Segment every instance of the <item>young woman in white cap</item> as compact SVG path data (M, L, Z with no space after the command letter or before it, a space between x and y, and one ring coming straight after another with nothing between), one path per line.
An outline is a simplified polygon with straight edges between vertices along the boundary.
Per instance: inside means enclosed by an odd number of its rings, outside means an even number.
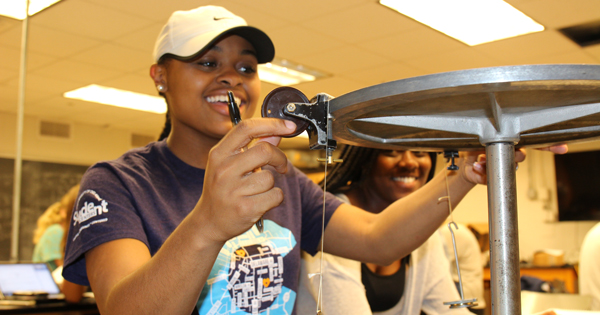
M374 215L341 202L329 194L323 202L322 191L288 162L277 146L280 136L294 133L294 123L275 119L250 119L257 105L260 92L260 82L256 72L257 64L270 61L275 55L271 39L260 30L247 26L243 19L220 7L208 6L173 14L158 38L154 55L156 63L149 72L158 90L167 100L171 125L167 139L128 152L117 160L97 163L84 176L72 220L63 275L72 282L92 286L101 314L295 314L294 308L300 263L300 248L312 253L320 249L322 208L325 201L326 238L325 249L335 254L358 260L369 260L382 264L407 254L428 238L445 219L448 210L436 200L447 193L442 178L434 178L429 186L391 206L389 211ZM458 202L475 184L485 182L484 168L471 156L460 162L461 171L450 178L453 202ZM232 91L240 108L243 121L232 129L227 107L227 91ZM254 225L264 214L264 232L260 234ZM259 140L250 149L243 150L254 138ZM524 155L519 152L516 161L524 160Z

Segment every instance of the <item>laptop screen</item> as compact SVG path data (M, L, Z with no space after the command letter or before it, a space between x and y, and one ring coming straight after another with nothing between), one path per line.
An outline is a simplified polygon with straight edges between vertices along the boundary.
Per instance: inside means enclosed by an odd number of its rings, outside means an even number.
M46 292L49 294L59 294L60 290L53 278L49 267L44 263L12 263L8 264L0 264L0 289L3 295L10 296L17 291L39 291Z

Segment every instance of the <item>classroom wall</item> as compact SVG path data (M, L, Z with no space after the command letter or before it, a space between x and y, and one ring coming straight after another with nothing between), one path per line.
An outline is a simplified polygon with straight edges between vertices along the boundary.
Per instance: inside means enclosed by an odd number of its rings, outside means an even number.
M22 156L23 160L29 160L62 163L82 165L90 165L97 161L116 158L126 151L132 148L131 143L131 132L102 126L77 123L71 123L71 139L65 139L39 135L39 118L35 117L25 116L24 123ZM16 150L16 115L0 111L0 131L2 135L0 139L0 157L14 158ZM156 129L156 138L160 132L160 128ZM71 122L59 121L61 123L69 123Z
M557 249L564 250L566 263L577 263L579 254L579 249L587 232L592 228L596 221L557 222L557 203L554 164L554 157L552 153L528 149L526 161L520 164L516 173L517 179L517 203L518 213L519 247L521 260L531 261L534 253L539 250L546 249ZM488 223L487 186L476 186L455 209L453 216L455 221L461 223ZM598 143L582 143L570 145L570 151L598 150Z
M131 132L98 126L75 123L71 125L71 138L65 139L39 135L39 118L25 116L24 123L22 157L22 181L19 244L18 256L20 260L30 260L33 248L32 235L36 225L37 218L54 202L59 201L69 188L78 183L82 175L88 167L99 160L114 159L131 148ZM12 216L14 169L14 163L16 148L16 114L0 112L0 182L0 260L9 260L12 231Z
M517 199L519 215L519 239L521 259L530 259L536 250L549 248L565 250L567 262L576 262L584 235L596 222L556 222L556 199L553 157L552 153L529 150L527 161L520 164L517 174ZM40 137L37 129L38 119L34 117L26 117L24 127L23 160L80 165L90 165L99 160L116 158L131 147L130 142L131 132L127 131L82 124L73 124L73 137L69 140ZM487 223L487 191L485 185L474 188L458 206L453 215L455 221L461 223ZM0 112L0 157L14 158L15 153L16 115ZM571 150L600 149L597 143L571 146ZM3 230L0 233L11 233ZM157 128L157 134L161 131Z
M37 220L50 205L60 200L69 189L79 183L88 166L32 161L24 160L22 164L22 178L19 220L19 245L18 256L20 260L31 260L34 247L32 240L33 233L37 226ZM0 158L0 261L10 259L10 253L12 234L12 216L14 165L14 159Z

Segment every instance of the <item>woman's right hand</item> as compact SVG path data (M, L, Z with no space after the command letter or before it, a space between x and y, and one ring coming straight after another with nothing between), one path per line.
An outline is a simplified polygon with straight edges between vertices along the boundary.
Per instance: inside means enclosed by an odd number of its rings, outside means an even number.
M284 153L276 147L280 140L280 136L293 133L295 129L295 123L285 120L270 118L244 120L237 125L210 151L205 175L203 192L194 212L199 212L204 226L208 228L209 236L214 240L223 242L248 230L258 221L265 212L279 205L283 200L283 193L280 188L274 187L274 181L273 174L267 170L261 170L263 166L271 165L278 173L285 173L287 169L287 159ZM254 139L258 139L250 148L246 149Z
M483 151L471 151L469 152L461 152L460 156L461 158L461 162L459 166L463 171L464 178L469 182L476 184L486 184L487 179L486 168L486 156ZM565 144L551 146L537 149L543 151L549 151L556 154L565 154L568 150L568 146ZM519 163L524 161L526 157L526 153L525 149L521 148L515 150L515 156L516 168Z

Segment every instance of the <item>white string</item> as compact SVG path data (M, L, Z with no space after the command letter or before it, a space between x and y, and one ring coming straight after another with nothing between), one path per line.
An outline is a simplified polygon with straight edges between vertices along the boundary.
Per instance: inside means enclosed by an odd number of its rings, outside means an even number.
M316 315L322 315L322 300L323 278L324 247L324 237L325 223L326 203L327 169L331 156L333 150L326 146L325 153L324 180L323 178L323 207L322 211L321 244L320 263L318 275L319 275L319 287L317 300L317 304ZM330 127L329 121L326 125L326 131L329 136L329 132L328 128ZM327 103L327 115L329 120L329 103ZM317 274L312 274L314 275L309 275L310 278Z
M446 167L445 172L446 196L438 199L438 203L443 200L447 200L450 222L447 224L451 234L454 253L458 278L459 280L459 291L461 300L457 301L448 302L444 302L444 305L450 305L450 308L459 308L472 306L476 306L477 299L465 300L463 293L463 288L458 258L455 237L452 225L457 229L459 229L457 225L454 221L452 213L452 207L448 179L448 175L449 171Z
M445 174L446 192L447 196L444 198L447 199L448 205L449 217L450 215L451 222L454 222L452 214L452 206L451 202L449 186L448 179L448 174L449 170L447 169L445 169Z
M316 314L319 315L322 313L322 298L323 276L323 272L324 250L324 235L325 223L326 195L327 179L326 181L327 173L327 169L328 161L325 161L324 173L323 188L323 202L322 225L321 244L320 263L318 275L319 275L319 286L317 302L317 307ZM326 155L328 154L326 150Z

